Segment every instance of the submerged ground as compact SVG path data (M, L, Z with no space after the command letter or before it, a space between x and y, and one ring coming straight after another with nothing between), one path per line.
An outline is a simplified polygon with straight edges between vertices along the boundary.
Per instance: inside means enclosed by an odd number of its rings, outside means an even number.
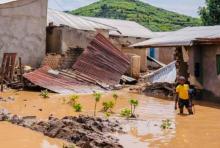
M218 118L220 114L220 105L202 102L196 102L196 114L192 116L179 116L174 110L174 105L173 101L164 100L131 93L126 89L116 92L119 96L116 106L114 110L115 114L109 118L116 118L122 122L123 127L129 134L114 134L114 136L118 137L122 145L127 148L132 148L136 147L141 148L151 147L170 148L172 147L177 148L184 148L207 147L218 148L220 145L218 138L220 135L220 118ZM7 102L3 101L0 101L0 108L8 109L12 113L24 116L36 116L40 119L47 119L52 113L53 116L61 118L67 115L77 115L80 113L75 113L72 107L65 103L70 97L56 94L50 94L48 99L43 99L39 94L39 92L17 91L13 90L9 90L1 94L2 97L7 99ZM0 146L6 148L53 148L60 148L66 142L62 140L49 138L37 132L5 122L0 122ZM137 109L138 119L136 120L126 120L119 117L120 110L129 106L128 100L131 98L135 98L139 100L140 104ZM93 114L94 100L92 95L80 95L79 101L83 107L83 112L79 114L91 115ZM166 130L161 130L160 126L163 119L170 119L172 122L172 129ZM104 94L98 106L98 110L101 110L102 102L108 100L112 100L112 91ZM98 116L104 116L102 112L98 112Z

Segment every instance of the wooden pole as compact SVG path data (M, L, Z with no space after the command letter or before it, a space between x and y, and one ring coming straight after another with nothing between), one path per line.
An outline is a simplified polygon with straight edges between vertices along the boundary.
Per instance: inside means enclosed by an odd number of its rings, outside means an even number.
M22 62L22 60L20 56L19 59L19 63L20 77L20 81L22 84L22 86L24 86L23 75Z

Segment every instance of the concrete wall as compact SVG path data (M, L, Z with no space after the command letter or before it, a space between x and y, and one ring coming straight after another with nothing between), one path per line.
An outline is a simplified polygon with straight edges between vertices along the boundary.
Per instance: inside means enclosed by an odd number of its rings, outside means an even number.
M130 45L140 42L147 40L143 38L129 37L112 36L109 36L110 41L120 50L124 53L130 53L135 54L141 57L141 71L144 72L147 70L147 59L146 61L147 56L146 49L142 48L129 48Z
M165 64L168 64L174 61L175 60L174 57L175 52L175 48L169 47L171 48L167 47L163 47L162 49L162 47L157 49L158 51L158 61L159 61Z
M14 52L18 53L18 56L23 58L22 59L23 64L34 66L34 67L39 66L42 60L45 55L46 41L46 35L47 13L47 0L20 0L0 5L0 60L4 52Z
M212 100L218 102L220 102L220 75L217 75L216 57L217 54L220 55L220 45L209 45L205 46L202 46L203 58L202 57L203 67L203 85L205 90L203 95L204 99Z
M188 53L189 57L188 64L189 80L191 84L197 86L197 88L202 89L203 89L203 72L202 67L203 69L203 63L202 58L203 60L203 55L202 53L203 51L201 47L199 46L195 46L191 47L186 47L187 50L188 48Z
M173 47L162 47L158 48L154 48L155 52L155 59L165 64L168 64L174 61L176 59L174 58L175 50L177 48ZM147 55L150 56L150 48L147 48Z
M113 36L109 36L110 41L119 49L122 49L124 47L128 47L133 44L141 42L147 40L144 38L128 37Z
M96 32L90 31L86 31L74 29L69 27L64 27L64 26L62 27L48 27L47 30L47 52L52 53L63 54L67 52L70 48L86 48L92 39L96 34Z
M130 53L135 54L141 57L141 72L143 72L147 71L147 56L146 49L144 48L122 48L122 52L125 53Z

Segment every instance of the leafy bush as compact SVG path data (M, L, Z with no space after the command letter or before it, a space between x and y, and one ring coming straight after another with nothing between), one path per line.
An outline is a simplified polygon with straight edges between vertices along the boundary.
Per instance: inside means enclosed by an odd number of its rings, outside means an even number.
M82 111L82 107L81 104L76 104L72 106L74 107L72 108L74 108L76 112L81 112Z
M123 109L122 108L120 115L123 117L130 118L132 114L131 110L127 108Z
M49 94L48 90L42 90L40 94L40 96L42 96L44 98L49 98Z
M78 95L71 95L70 98L69 104L73 105L73 106L78 102L76 101L80 98L79 97Z
M103 102L102 106L103 104L103 111L106 112L112 112L112 108L113 109L115 104L114 103L113 101L105 101L107 102Z

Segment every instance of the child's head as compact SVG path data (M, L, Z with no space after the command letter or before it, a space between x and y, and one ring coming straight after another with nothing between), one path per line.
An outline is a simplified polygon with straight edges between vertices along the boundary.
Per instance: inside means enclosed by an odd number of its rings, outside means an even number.
M184 83L185 85L186 80L184 76L180 76L179 79L179 83L183 85Z

